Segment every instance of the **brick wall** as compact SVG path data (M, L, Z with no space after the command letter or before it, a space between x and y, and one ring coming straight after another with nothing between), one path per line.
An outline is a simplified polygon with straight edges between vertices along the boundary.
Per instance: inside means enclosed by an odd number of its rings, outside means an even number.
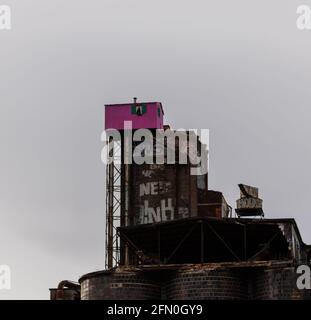
M260 272L256 272L253 277L253 289L252 298L258 300L299 300L310 299L310 291L302 290L298 290L296 285L297 277L294 266L287 268L277 268L264 270Z
M170 279L165 287L166 298L172 300L182 299L183 300L199 299L206 300L213 299L211 300L222 299L247 299L247 280L246 282L240 272L229 270L207 270L188 270L176 272Z
M268 299L282 300L287 299L311 299L311 295L310 290L306 291L301 291L296 288L296 281L297 277L294 267L264 269L247 269L249 270L235 268L229 269L220 268L214 269L200 266L196 268L182 269L175 271L128 271L120 269L116 272L111 272L103 271L83 276L80 280L81 284L81 300L87 300L91 299L108 300L112 299L121 300L125 300L129 299L136 300L160 299L167 300L191 300L195 299L208 300L236 300L255 299L257 300Z
M79 300L80 298L80 293L73 289L64 288L62 289L50 289L50 300Z
M102 272L96 273L92 276L86 277L81 279L81 300L109 300L113 299L120 300L139 300L160 299L161 293L161 288L157 283L141 272L116 272L112 273Z

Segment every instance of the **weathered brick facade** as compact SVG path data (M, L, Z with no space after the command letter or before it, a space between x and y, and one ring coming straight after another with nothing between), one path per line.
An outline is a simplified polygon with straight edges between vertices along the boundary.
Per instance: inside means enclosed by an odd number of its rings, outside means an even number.
M182 267L176 270L145 270L120 268L113 271L101 271L85 275L80 279L81 287L81 300L109 300L113 299L118 300L191 300L195 299L204 300L253 300L272 299L276 300L293 299L303 300L311 298L310 292L298 290L296 287L297 276L294 267L265 267L255 268L251 266L239 268L238 264L233 267L215 267L211 265Z
M161 299L161 287L158 282L153 280L149 275L139 271L134 271L112 272L103 271L90 274L85 276L80 280L81 284L81 300L102 300L100 299L108 300L138 300Z
M213 270L204 269L200 270L180 270L173 274L167 284L164 285L167 299L172 300L183 300L202 299L206 300L211 299L215 300L218 299L247 299L247 283L239 271L229 270Z
M252 298L259 300L298 300L311 299L310 290L298 290L296 284L297 279L297 275L293 266L288 268L283 268L269 269L258 272L254 275L253 280L253 294Z

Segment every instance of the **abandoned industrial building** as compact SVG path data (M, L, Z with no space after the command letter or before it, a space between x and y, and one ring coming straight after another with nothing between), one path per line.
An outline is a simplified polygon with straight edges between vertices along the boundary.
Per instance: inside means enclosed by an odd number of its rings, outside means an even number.
M78 282L64 280L60 282L57 288L50 289L51 300L89 300L98 299L109 300L154 299L158 300L225 299L251 300L256 299L311 299L310 290L298 290L296 268L300 264L309 264L311 257L311 246L304 243L294 219L267 219L264 214L262 203L257 188L240 184L240 195L234 211L227 203L222 193L208 188L208 173L191 174L191 169L196 166L190 160L186 163L178 163L178 157L185 152L189 159L189 145L178 144L173 148L176 155L176 164L170 164L165 157L164 163L126 163L117 159L125 159L126 148L132 150L137 144L134 138L130 144L125 138L124 122L131 122L131 130L149 129L155 144L157 129L170 133L176 132L168 126L163 124L164 114L162 104L158 102L138 103L135 98L133 103L105 105L105 129L114 129L121 132L119 141L113 141L108 137L108 144L113 143L108 153L112 160L107 164L106 185L107 194L106 203L106 257L104 270L83 275ZM202 155L207 146L196 136L200 149L198 155ZM186 130L187 138L194 133ZM165 142L163 150L167 151L168 147Z

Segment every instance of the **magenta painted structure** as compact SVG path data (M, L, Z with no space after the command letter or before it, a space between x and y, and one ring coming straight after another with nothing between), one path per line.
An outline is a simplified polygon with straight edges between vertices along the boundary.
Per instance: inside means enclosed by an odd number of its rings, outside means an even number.
M132 121L132 128L135 129L145 128L156 129L163 129L163 114L164 116L162 105L160 102L140 102L135 104L134 103L120 104L113 104L105 105L105 129L116 129L120 130L124 129L124 121ZM142 115L135 114L132 108L142 106L144 111Z

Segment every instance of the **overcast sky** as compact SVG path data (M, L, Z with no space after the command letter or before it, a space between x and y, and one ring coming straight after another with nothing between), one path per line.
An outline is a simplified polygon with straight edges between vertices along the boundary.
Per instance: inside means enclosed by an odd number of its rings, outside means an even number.
M77 280L82 274L104 268L105 218L105 168L100 159L104 104L130 102L135 95L142 101L162 101L167 123L176 128L210 128L210 169L209 184L211 189L223 191L228 202L234 207L239 194L237 184L241 182L257 186L264 201L264 210L267 218L295 217L305 242L311 243L310 227L311 163L311 31L299 31L296 27L296 9L299 4L311 4L311 0L234 0L219 1L145 0L22 0L0 0L0 4L10 5L12 10L12 30L0 32L0 264L9 264L12 270L12 291L0 290L0 299L49 299L49 287L55 287L61 279Z

